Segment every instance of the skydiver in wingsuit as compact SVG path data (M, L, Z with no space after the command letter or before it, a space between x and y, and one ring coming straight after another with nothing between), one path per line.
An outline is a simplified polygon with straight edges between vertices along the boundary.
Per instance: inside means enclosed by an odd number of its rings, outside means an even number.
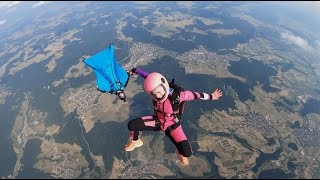
M157 72L148 73L139 68L133 68L129 73L129 75L137 74L144 78L144 90L153 97L154 113L153 115L137 118L128 122L128 128L130 132L129 144L125 146L125 151L131 151L138 147L142 146L143 144L138 131L164 131L176 147L176 153L178 156L182 165L188 165L189 163L188 159L192 154L192 149L188 140L182 128L180 119L182 114L183 114L185 102L198 99L203 100L218 100L223 95L221 91L217 89L210 94L185 90L174 83L174 79L170 84L163 75Z
M119 98L125 102L126 102L126 96L124 92L125 89L129 80L129 71L126 70L119 65L115 57L114 56L114 45L110 43L109 48L108 48L98 53L87 59L82 60L84 63L89 66L93 69L96 76L97 81L96 82L96 87L99 91L110 94L114 94L118 96Z

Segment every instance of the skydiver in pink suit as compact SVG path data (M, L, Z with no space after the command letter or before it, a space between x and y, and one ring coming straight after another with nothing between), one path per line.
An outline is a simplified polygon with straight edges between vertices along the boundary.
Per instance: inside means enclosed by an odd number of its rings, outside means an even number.
M134 75L132 74L135 73L139 75L145 79L144 84L144 90L148 93L152 95L153 99L154 111L154 115L141 117L128 122L128 128L130 132L130 140L129 144L125 147L125 151L131 151L138 147L142 146L143 143L139 135L139 131L164 131L165 133L176 146L176 152L179 157L180 161L182 165L189 165L188 159L192 154L192 149L186 136L183 130L179 119L184 109L183 105L185 101L189 101L197 99L206 100L218 100L223 95L221 91L217 89L211 94L195 92L181 89L177 94L177 88L170 88L168 82L164 76L159 73L155 72L149 74L139 68L134 68L130 71L130 75ZM172 97L176 97L173 102ZM180 106L177 109L177 103ZM175 84L170 84L171 87ZM176 91L174 95L174 91Z

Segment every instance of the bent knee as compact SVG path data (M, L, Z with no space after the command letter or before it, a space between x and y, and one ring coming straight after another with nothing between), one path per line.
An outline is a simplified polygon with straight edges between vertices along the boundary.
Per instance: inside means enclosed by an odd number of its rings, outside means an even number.
M185 157L189 157L193 154L191 148L188 150L182 150L182 153L181 154Z
M141 118L135 118L137 119L130 120L128 123L128 128L131 132L132 131L139 129L140 126L143 126L143 122Z
M179 152L181 152L179 153L185 157L189 157L193 154L192 149L188 141L189 140L185 140L181 142L179 142L179 146L181 147Z
M135 128L134 129L135 125L135 124L133 120L132 120L128 122L128 127L129 131L133 131Z

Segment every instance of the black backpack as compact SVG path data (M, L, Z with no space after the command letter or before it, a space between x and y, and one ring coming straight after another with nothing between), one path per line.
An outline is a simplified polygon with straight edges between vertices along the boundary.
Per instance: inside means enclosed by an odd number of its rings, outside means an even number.
M172 80L169 84L169 88L170 86L173 90L173 91L172 95L169 97L172 107L173 107L173 111L176 117L180 120L182 115L184 111L185 103L185 101L182 101L180 104L180 92L184 90L183 88L174 83L174 79L172 79Z

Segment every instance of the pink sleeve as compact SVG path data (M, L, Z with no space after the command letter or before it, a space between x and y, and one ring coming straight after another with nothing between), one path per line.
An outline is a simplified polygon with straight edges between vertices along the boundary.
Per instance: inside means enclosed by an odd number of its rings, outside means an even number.
M197 99L206 100L211 100L211 98L212 98L210 94L204 93L194 92L186 90L185 91L181 91L180 94L180 102L185 101L189 101Z
M180 102L185 101L189 101L193 100L198 99L200 98L200 94L198 93L194 93L191 91L181 91L180 94Z

